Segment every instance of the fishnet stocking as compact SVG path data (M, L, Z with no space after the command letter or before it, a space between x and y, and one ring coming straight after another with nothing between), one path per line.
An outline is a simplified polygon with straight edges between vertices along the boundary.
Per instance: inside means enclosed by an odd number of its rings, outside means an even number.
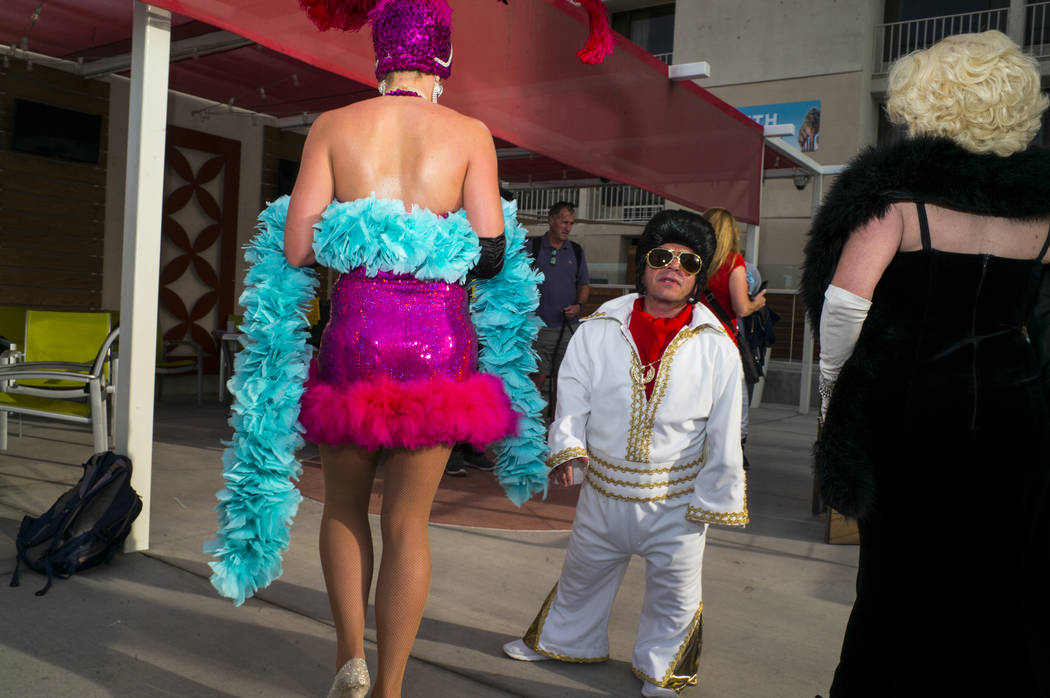
M384 488L381 521L383 548L375 599L379 667L375 676L373 697L399 696L405 667L424 610L430 582L430 558L427 528L432 503L450 451L446 446L413 451L393 450L371 453L352 446L322 448L322 461L325 473L326 502L321 531L321 553L327 588L337 631L337 667L354 656L363 656L364 619L372 571L371 534L367 515L369 497L377 463L384 463Z

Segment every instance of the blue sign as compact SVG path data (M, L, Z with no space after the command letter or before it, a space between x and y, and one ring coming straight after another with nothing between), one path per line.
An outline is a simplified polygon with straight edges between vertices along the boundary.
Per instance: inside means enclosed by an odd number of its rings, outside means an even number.
M742 107L737 109L762 126L790 124L795 126L795 136L782 138L804 152L818 151L821 116L821 102L817 100L796 102Z

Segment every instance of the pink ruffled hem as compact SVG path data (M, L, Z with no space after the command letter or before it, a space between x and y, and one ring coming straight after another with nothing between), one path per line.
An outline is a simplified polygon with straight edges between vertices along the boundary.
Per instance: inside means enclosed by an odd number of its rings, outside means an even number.
M313 442L327 444L353 443L369 450L394 447L413 450L441 444L452 445L466 441L480 449L517 431L518 415L514 412L501 380L489 374L477 373L460 382L445 378L400 382L384 377L343 386L322 382L313 364L302 399L299 419L306 431L305 437Z

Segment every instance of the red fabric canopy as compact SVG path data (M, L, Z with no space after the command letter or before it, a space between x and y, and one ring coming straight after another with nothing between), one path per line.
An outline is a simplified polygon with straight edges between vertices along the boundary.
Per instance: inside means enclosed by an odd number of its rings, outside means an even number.
M615 52L599 65L584 65L574 54L587 41L586 13L562 0L514 0L507 5L490 0L452 0L455 61L443 103L484 121L496 136L582 171L640 187L692 208L727 206L741 221L758 222L763 139L761 127L692 82L671 83L665 65L619 35ZM368 33L318 32L292 0L155 0L152 4L235 33L304 62L365 84L374 84L374 62Z
M484 121L497 137L540 156L500 160L500 175L511 181L568 181L600 177L637 186L694 209L723 205L743 221L758 222L763 148L762 128L692 82L669 82L665 65L626 39L616 34L616 51L599 65L583 65L574 54L587 40L586 12L564 0L450 0L453 10L454 65L442 103ZM260 44L172 62L170 88L223 103L233 98L236 106L280 117L326 110L374 95L374 64L369 33L318 32L294 0L156 0L151 4L173 11L173 41L201 35L217 26ZM52 56L90 61L130 52L131 14L127 0L47 0L36 23L31 20L40 0L6 0L0 3L0 43L18 45L28 33L28 50Z

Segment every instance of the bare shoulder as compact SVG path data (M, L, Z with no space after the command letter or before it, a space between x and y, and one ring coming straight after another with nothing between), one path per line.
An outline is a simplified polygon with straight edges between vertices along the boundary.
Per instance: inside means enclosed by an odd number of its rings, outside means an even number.
M457 113L458 117L462 120L464 129L472 138L476 138L485 141L492 141L492 136L490 131L485 123L478 119Z
M320 123L329 128L349 121L353 121L357 119L367 118L368 113L375 110L377 99L368 99L353 103L321 113L315 120L313 126L317 126Z
M478 119L466 115L451 108L440 105L430 105L433 110L431 114L432 124L444 131L450 136L463 142L477 142L487 140L491 142L492 137L486 125Z
M342 117L340 113L342 109L320 113L312 122L309 129L309 139L316 141L320 139L324 139L336 129L341 121Z

